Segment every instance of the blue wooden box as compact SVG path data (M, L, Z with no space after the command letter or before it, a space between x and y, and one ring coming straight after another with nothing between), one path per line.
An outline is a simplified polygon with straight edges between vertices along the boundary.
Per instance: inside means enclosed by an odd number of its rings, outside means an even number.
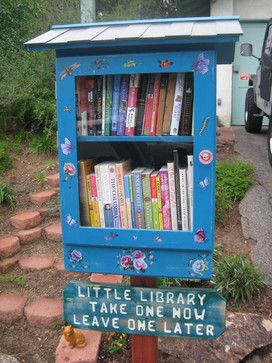
M209 279L212 274L212 258L214 245L215 188L216 131L216 64L221 63L229 63L233 60L234 44L241 32L238 18L197 18L136 21L128 22L55 26L48 32L28 42L29 49L56 49L56 77L60 187L62 229L65 269L72 271L135 275L179 277L198 279ZM107 148L116 143L125 150L127 143L156 143L162 145L188 146L192 149L194 157L194 222L192 231L174 231L102 228L85 227L80 225L78 178L77 166L79 153L84 156L84 150L97 150L98 155L102 147ZM77 136L76 123L75 77L93 75L148 73L175 72L194 72L194 101L193 136ZM124 269L120 263L122 256L129 255L133 258L134 251L141 251L147 267L140 270ZM65 171L65 163L71 163L75 168L75 173L69 176ZM200 155L208 150L209 163L204 163Z

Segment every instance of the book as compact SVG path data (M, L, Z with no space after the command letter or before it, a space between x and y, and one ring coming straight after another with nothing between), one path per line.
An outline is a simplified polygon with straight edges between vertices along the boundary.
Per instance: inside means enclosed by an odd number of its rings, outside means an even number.
M188 197L188 201L189 219L189 229L192 230L193 228L193 166L194 168L193 161L193 155L188 155L187 158L187 166L188 164L187 171L187 183Z
M120 224L122 228L129 228L128 225L128 217L126 205L125 191L124 180L124 175L129 172L130 166L130 160L124 160L126 161L121 161L116 163L115 166L117 185L118 197L119 201L120 217ZM131 221L131 217L130 215L130 219Z
M87 77L85 81L85 85L87 92L87 110L88 130L88 135L92 135L91 136L96 134L96 130L95 111L94 95L95 93L95 83L94 78Z
M168 174L169 186L170 205L171 217L172 226L172 230L178 230L177 213L176 194L175 176L174 167L174 162L168 162L167 165Z
M103 80L102 76L99 76L95 77L95 96L94 100L95 108L95 117L96 131L96 135L102 135L102 96Z
M114 75L113 78L113 88L112 101L111 120L111 126L110 131L111 129L111 135L117 135L117 125L119 114L120 93L120 86L121 76L119 75Z
M125 200L126 206L127 224L127 228L132 228L132 208L131 199L130 186L130 182L129 177L131 177L131 175L130 174L126 174L125 176L124 174L124 182Z
M146 96L148 80L149 75L147 74L142 74L141 76L138 93L137 104L137 110L138 110L136 118L135 129L135 134L138 135L142 135L143 131L143 125L145 106L146 100Z
M92 226L93 226L94 220L94 213L93 204L91 196L90 180L90 176L88 174L86 177L86 186L88 199L89 217L89 225Z
M87 175L91 172L95 162L94 158L90 160L79 160L78 163L78 181L79 195L80 217L80 223L82 226L86 226L90 225L90 215L89 210L88 195L86 179Z
M109 75L107 75L106 78L106 91L105 110L105 121L104 134L105 136L109 136L110 134L110 121L111 117L112 101L112 85L113 87L112 80L113 76Z
M153 218L152 209L151 194L150 177L154 169L148 168L146 168L142 173L142 182L143 196L144 208L145 224L145 228L148 229L153 229Z
M127 136L133 136L135 132L135 127L138 108L137 110L137 99L140 80L140 74L132 74L130 75L129 86L128 102L126 119L125 134Z
M162 230L163 230L163 220L162 207L161 190L160 176L159 171L156 177L157 196L158 202L158 211L159 225L159 229Z
M153 108L154 100L154 90L155 78L156 76L154 73L150 74L148 80L146 98L144 114L143 127L143 135L150 135L151 124Z
M78 77L76 77L76 87L75 94L76 112L76 124L77 136L80 136L81 134L81 122L80 105L80 78Z
M158 73L155 76L154 87L153 104L150 129L149 135L151 136L155 136L156 134L156 130L158 114L158 107L160 91L160 83L161 75L162 74Z
M102 133L100 134L104 135L105 133L105 116L106 100L106 77L104 74L102 77Z
M170 135L174 136L178 135L180 121L182 108L183 99L184 87L184 80L185 76L184 73L177 73L175 90L173 106L171 123L170 130Z
M102 188L101 175L100 170L101 164L102 163L95 165L94 169L95 171L96 180L97 188L97 194L99 210L100 222L101 227L105 227L104 207L103 202Z
M135 227L138 229L145 229L144 208L143 194L142 181L142 174L146 168L138 167L132 171L131 174L132 178L133 194L134 207Z
M95 227L99 227L101 226L100 221L99 207L98 200L97 185L96 181L96 177L95 173L91 173L89 176L90 190L90 194L93 211L92 226Z
M171 230L172 226L171 225L171 220L170 201L169 186L167 166L163 166L159 171L161 188L161 195L162 207L163 225L163 229L166 230Z
M159 98L158 111L157 123L156 130L156 135L161 135L162 133L162 127L165 110L166 93L167 89L168 81L169 74L167 73L161 75L160 88Z
M109 166L110 163L106 162L104 162L100 164L100 181L101 185L102 203L103 210L105 223L105 227L114 227L113 211L112 206L112 197L111 186L110 181Z
M178 229L178 230L182 230L182 224L181 207L181 203L180 184L179 174L180 162L179 150L175 149L173 150L174 170L175 185L176 199L177 221Z
M85 79L84 77L80 77L80 106L81 124L81 135L85 136L88 135L88 131L87 114L87 94L85 86Z
M179 169L180 186L181 200L181 206L182 226L182 230L187 231L189 230L188 217L188 202L187 185L187 181L186 168L183 168Z
M179 134L185 136L190 135L192 134L193 112L193 84L194 80L193 77L193 73L189 72L185 74L185 76L184 95L183 96L183 105L181 119L179 130Z
M152 208L153 224L153 228L156 229L160 229L159 217L158 202L158 196L156 179L158 175L158 171L153 171L151 175L150 174L150 179L151 197Z
M120 211L119 204L118 191L117 184L116 171L115 164L116 163L112 162L108 164L108 170L110 183L111 203L112 212L113 220L113 225L116 229L121 227L120 220Z
M163 122L162 129L162 135L169 135L170 133L170 129L171 125L172 117L173 106L175 89L176 79L176 73L170 73L169 76L167 88L167 92L165 104L165 109Z
M132 177L131 172L128 176L129 183L130 195L131 212L131 218L132 228L136 228L135 216L134 199L133 188Z
M119 112L117 124L117 135L119 136L123 136L125 132L125 128L127 112L128 91L129 79L129 75L125 74L126 75L121 75L120 88L119 110Z

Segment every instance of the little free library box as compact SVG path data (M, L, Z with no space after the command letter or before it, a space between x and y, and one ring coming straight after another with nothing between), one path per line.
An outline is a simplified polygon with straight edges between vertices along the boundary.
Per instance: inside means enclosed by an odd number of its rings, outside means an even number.
M233 62L234 46L242 31L237 17L214 17L208 18L164 19L53 26L51 30L27 42L28 50L56 50L56 81L61 213L65 268L70 271L121 274L140 276L159 276L201 279L209 279L212 274L212 260L214 245L216 130L216 65Z

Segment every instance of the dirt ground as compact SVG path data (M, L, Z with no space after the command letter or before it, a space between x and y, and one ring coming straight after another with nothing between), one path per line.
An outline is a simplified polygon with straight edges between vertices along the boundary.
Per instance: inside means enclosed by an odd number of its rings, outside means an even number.
M54 355L61 333L61 326L57 325L50 328L36 328L28 326L24 318L13 323L7 324L0 323L1 338L0 343L0 353L13 355L22 363L52 363L55 359ZM39 183L35 180L36 173L40 171L48 175L57 172L57 159L39 155L25 147L20 155L12 154L14 168L4 176L0 178L0 183L4 180L10 180L16 192L17 205L15 211L11 211L6 207L0 207L0 236L14 232L9 223L10 216L22 210L36 209L29 201L29 192L44 190L48 185ZM0 292L15 292L22 293L28 296L28 303L38 297L44 296L53 297L60 297L62 289L66 283L74 279L87 280L89 275L85 274L74 274L66 272L61 273L53 268L37 272L23 272L17 265L0 275ZM238 206L235 207L224 225L216 225L216 245L226 253L239 253L248 257L254 242L245 241L242 234ZM258 313L268 317L271 313L272 289L263 289L261 296L255 296L250 303L237 306L228 303L228 310ZM38 241L23 247L19 255L23 257L34 254L47 255L52 255L58 260L62 258L62 248L60 242L50 242L43 237ZM109 356L108 349L111 342L104 333L99 356L99 362L126 363L130 362L130 353L129 349L120 354ZM43 220L43 226L57 219L53 216ZM46 167L49 159L56 166L50 170ZM230 158L233 153L228 151L225 155ZM130 341L128 337L128 349L130 346ZM227 157L219 154L219 158ZM21 280L21 284L16 283Z

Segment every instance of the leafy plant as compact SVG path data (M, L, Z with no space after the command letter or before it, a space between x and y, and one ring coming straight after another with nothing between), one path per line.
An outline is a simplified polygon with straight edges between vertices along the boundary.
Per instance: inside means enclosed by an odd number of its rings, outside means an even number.
M108 349L108 353L111 355L115 354L120 353L125 349L127 348L127 344L126 339L127 339L126 335L122 333L111 343ZM115 335L115 334L116 333L113 332L109 333L109 337L111 340L111 337Z
M12 162L10 156L8 155L6 150L0 146L0 175L2 175L8 170L12 169Z
M2 276L1 275L1 282L4 282L5 281L10 283L14 283L19 286L24 286L26 283L26 279L24 275L20 275L16 276L14 273L10 272L9 272Z
M45 132L41 135L37 135L33 136L31 142L30 140L30 145L33 150L40 154L53 154L57 153L57 149L56 134L52 132Z
M47 169L51 171L55 170L56 168L56 164L53 160L50 160L46 161L45 165L46 169Z
M4 182L0 184L0 205L7 205L12 209L14 209L15 205L15 192L13 188L11 186L9 182Z
M46 176L43 172L39 171L41 172L37 172L34 177L37 182L42 184L43 183L44 183L46 179Z
M17 284L19 286L24 286L26 284L26 280L24 276L22 275L18 276L15 278L16 285Z
M235 202L242 200L249 187L253 185L254 181L253 166L252 164L243 162L238 160L233 161L218 161L216 168L216 222L222 222L226 218L230 210Z
M259 292L261 288L265 286L263 279L261 275L252 264L252 263L245 258L238 254L232 255L225 255L221 254L221 257L215 260L213 281L217 289L225 298L234 300L236 302L240 301L245 302L249 300L254 294Z

